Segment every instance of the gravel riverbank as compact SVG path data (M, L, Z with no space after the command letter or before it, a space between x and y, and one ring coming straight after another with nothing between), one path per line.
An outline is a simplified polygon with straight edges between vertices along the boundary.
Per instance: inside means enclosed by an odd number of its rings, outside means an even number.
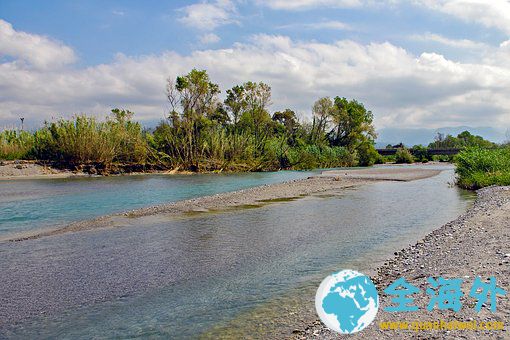
M444 225L413 245L395 253L395 256L380 267L365 273L371 276L378 289L380 300L379 312L373 323L363 331L348 338L359 339L439 339L446 338L477 339L482 338L509 339L510 303L510 187L491 187L477 191L478 197L472 208L455 220ZM430 285L426 278L441 276L448 278L462 278L464 282L461 288L465 295L461 299L463 306L459 313L451 310L441 311L436 308L430 312L425 309L431 297L424 292ZM472 330L437 330L425 331L403 330L380 330L380 322L403 321L410 322L417 321L441 321L473 321L480 322L493 321L504 322L505 330L492 331ZM390 296L384 295L383 290L400 277L404 277L407 281L420 289L421 293L415 296L414 304L420 307L418 312L396 313L385 312L383 308L392 305ZM497 312L491 312L485 305L479 314L474 309L476 300L468 296L472 284L479 275L484 281L491 276L496 277L498 286L507 291L507 296L497 296ZM291 338L298 339L318 338L323 339L337 339L339 335L326 329L319 320L310 320L309 325L301 330L295 330Z

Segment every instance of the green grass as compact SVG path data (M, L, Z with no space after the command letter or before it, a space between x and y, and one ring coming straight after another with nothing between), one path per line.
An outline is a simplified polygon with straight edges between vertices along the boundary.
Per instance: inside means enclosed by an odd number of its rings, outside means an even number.
M484 149L476 147L466 149L458 154L454 160L456 166L456 171L458 178L457 182L460 187L470 189L477 189L492 185L510 185L510 147L506 147L495 149Z

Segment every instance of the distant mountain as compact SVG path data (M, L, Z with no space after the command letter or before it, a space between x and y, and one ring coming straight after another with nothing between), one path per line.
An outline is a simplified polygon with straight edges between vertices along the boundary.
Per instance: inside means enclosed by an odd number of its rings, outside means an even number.
M433 141L438 132L446 135L449 134L455 136L466 130L475 135L479 135L486 139L497 143L501 143L509 139L507 136L508 129L498 129L490 127L476 127L461 126L457 127L444 127L435 129L391 128L385 128L377 130L378 136L375 147L382 148L389 144L395 145L401 142L405 145L410 146L419 144L426 145Z

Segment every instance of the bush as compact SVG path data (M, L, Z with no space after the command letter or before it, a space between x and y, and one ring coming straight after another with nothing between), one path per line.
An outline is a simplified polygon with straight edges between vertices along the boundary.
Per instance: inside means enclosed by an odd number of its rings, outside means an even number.
M416 160L416 161L424 163L425 163L431 160L429 156L427 147L425 147L421 145L415 145L413 148L413 155Z
M6 160L27 159L32 158L32 153L34 145L34 138L32 134L28 132L24 131L7 130L0 133L0 159Z
M395 162L399 164L406 163L408 163L409 164L414 162L414 160L413 156L407 148L399 148L396 153L395 156Z
M334 147L324 146L320 147L316 145L306 145L298 147L292 148L288 150L287 155L289 163L293 169L301 170L317 168L326 168L350 166L354 165L354 158L351 153L349 153L347 149L342 147Z
M365 142L360 145L357 150L358 158L358 165L363 166L371 166L375 164L379 159L379 162L381 158L380 156L376 150L373 144L368 142Z
M492 185L510 185L510 148L506 147L497 149L484 149L476 147L469 148L461 152L455 157L454 161L456 165L456 172L458 176L457 182L459 186L469 189L476 189Z
M34 133L34 154L38 159L56 161L75 164L100 163L107 166L113 162L132 163L145 163L147 156L147 143L140 124L130 121L131 113L128 111L112 110L113 116L104 122L98 122L95 118L82 115L77 116L74 120L61 120L47 124L42 128Z
M414 158L410 151L406 148L399 148L395 154L395 163L400 164L405 163L409 164L414 162Z

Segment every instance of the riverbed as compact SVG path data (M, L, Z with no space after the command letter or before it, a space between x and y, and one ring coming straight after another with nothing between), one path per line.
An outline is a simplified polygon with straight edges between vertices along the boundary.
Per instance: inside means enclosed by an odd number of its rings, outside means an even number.
M433 229L457 217L469 207L475 195L453 187L453 169L447 166L440 175L410 182L376 182L327 194L316 194L255 207L247 206L226 211L191 214L182 218L149 220L144 224L63 234L19 242L0 242L0 271L7 274L0 281L0 336L25 338L58 336L66 338L157 337L186 338L210 334L229 334L241 323L248 330L270 321L274 315L250 314L264 309L283 296L291 297L287 301L296 301L293 296L311 293L310 287L332 271L348 265L358 270L368 261L376 261L416 240ZM306 297L299 304L311 300Z

